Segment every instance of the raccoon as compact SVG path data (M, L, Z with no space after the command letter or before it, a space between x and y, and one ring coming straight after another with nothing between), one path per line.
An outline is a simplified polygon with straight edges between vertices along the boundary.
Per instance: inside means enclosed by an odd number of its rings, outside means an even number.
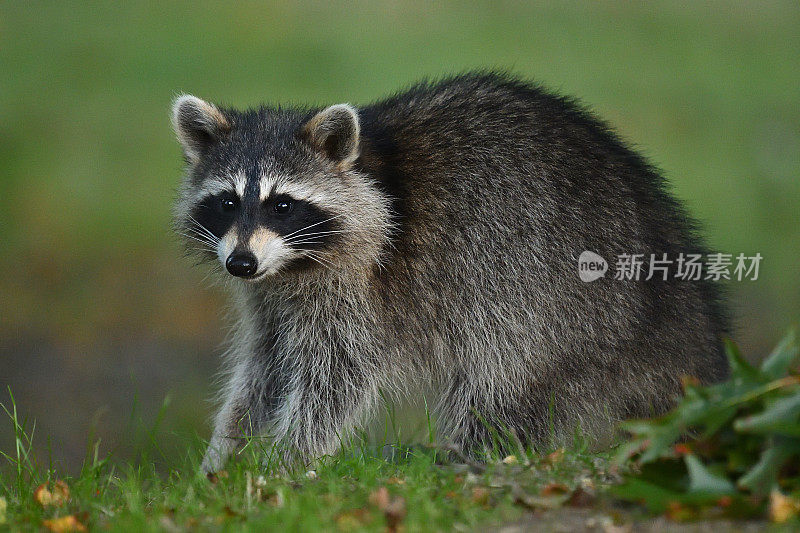
M680 253L707 253L693 222L667 189L662 176L579 103L508 74L479 72L419 84L363 108L341 103L323 108L261 107L241 112L184 94L175 101L171 118L188 166L174 214L179 233L229 284L238 317L226 363L228 373L212 437L202 467L207 473L218 470L249 434L269 436L293 465L336 452L343 437L375 411L383 394L401 397L421 384L436 392L435 417L439 437L468 452L486 448L496 427L533 446L570 439L576 429L595 440L609 436L618 420L664 413L682 392L682 377L691 376L706 384L725 378L728 370L719 339L730 329L720 291L711 281L677 279L674 274L630 281L604 276L589 284L578 277L577 258L586 250L612 261L621 254L676 258Z

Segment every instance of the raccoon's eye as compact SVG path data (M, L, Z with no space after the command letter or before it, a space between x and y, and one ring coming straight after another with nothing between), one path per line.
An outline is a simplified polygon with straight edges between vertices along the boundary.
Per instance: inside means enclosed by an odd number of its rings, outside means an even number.
M230 197L226 196L220 199L219 203L219 207L220 211L227 214L235 211L237 206L236 200Z
M285 215L291 212L293 208L293 203L291 199L285 197L281 197L276 199L273 205L273 209L277 214L281 215Z

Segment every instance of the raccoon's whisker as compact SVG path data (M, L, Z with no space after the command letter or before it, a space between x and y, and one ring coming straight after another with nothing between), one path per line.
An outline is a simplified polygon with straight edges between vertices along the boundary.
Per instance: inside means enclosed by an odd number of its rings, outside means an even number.
M299 241L293 241L289 243L285 243L291 246L298 244L322 244L323 242L324 241L308 240L303 240Z
M190 230L193 235L213 248L216 248L219 244L219 239L213 236L210 236L193 229Z
M285 242L295 242L296 239L301 239L307 237L329 235L327 234L353 233L353 231L341 230L329 230L331 231L315 232L304 233L297 235L295 235L292 239L288 239L284 238Z
M306 236L317 235L331 234L338 233L353 233L353 230L325 230L327 231L305 232L298 235L294 235L293 238L298 238Z
M284 239L288 238L307 229L308 229L341 217L345 215L341 214L340 215L336 215L325 220L312 224L300 229L293 232L285 236L284 235Z
M215 246L220 242L216 239L212 239L208 236L192 228L190 228L191 233L187 236L199 239Z
M308 254L304 254L304 256L310 259L324 267L330 269L330 267L322 262L312 255Z
M313 257L319 262L327 266L329 269L333 269L334 265L332 262L324 258L318 254L310 253L308 255L309 257Z
M214 251L216 250L216 243L209 242L209 241L191 234L184 233L180 233L180 235L198 242L207 246L209 250Z
M190 228L189 230L191 234L215 246L219 243L220 240L214 236L201 232L194 228Z
M210 250L216 250L218 243L209 241L208 239L202 237L198 237L195 235L185 234L184 232L183 236L198 242Z
M201 233L210 237L216 237L210 230L192 218L190 228Z
M208 236L215 241L219 241L219 238L211 232L211 231L189 214L188 217L197 227L203 233Z
M195 234L180 233L184 236L207 245L212 248L215 248L218 243L210 241L208 238Z
M329 269L333 267L333 263L324 258L320 255L311 250L305 249L296 249L302 253L302 255L311 259L318 263L324 267L329 268Z
M216 239L218 238L205 227L194 222L189 229L210 238Z
M196 247L190 247L189 249L192 251L196 252L207 253L212 253L216 254L216 251L208 248Z
M189 219L190 220L199 227L204 229L207 230L207 228L195 218L190 214L187 215Z
M204 240L204 242L210 242L206 237L196 232L189 230L191 231L190 233L182 232L177 232L182 236L196 240Z

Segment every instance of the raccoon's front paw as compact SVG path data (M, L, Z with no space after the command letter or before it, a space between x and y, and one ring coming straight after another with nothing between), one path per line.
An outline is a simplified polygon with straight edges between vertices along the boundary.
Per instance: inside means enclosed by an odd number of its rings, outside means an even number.
M224 465L225 460L216 450L209 448L206 453L200 467L200 473L210 478L213 475L220 471Z

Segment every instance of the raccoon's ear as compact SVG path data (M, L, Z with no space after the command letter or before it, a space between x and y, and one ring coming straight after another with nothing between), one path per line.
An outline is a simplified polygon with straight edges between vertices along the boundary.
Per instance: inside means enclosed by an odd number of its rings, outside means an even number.
M329 158L341 166L349 166L359 157L359 146L360 128L357 110L349 104L337 104L320 111L305 124L302 129L302 136L316 149L322 152Z
M183 148L184 154L189 164L193 165L197 163L207 149L230 130L230 124L228 120L220 110L212 104L191 95L182 95L175 99L172 109L172 120L175 133Z

